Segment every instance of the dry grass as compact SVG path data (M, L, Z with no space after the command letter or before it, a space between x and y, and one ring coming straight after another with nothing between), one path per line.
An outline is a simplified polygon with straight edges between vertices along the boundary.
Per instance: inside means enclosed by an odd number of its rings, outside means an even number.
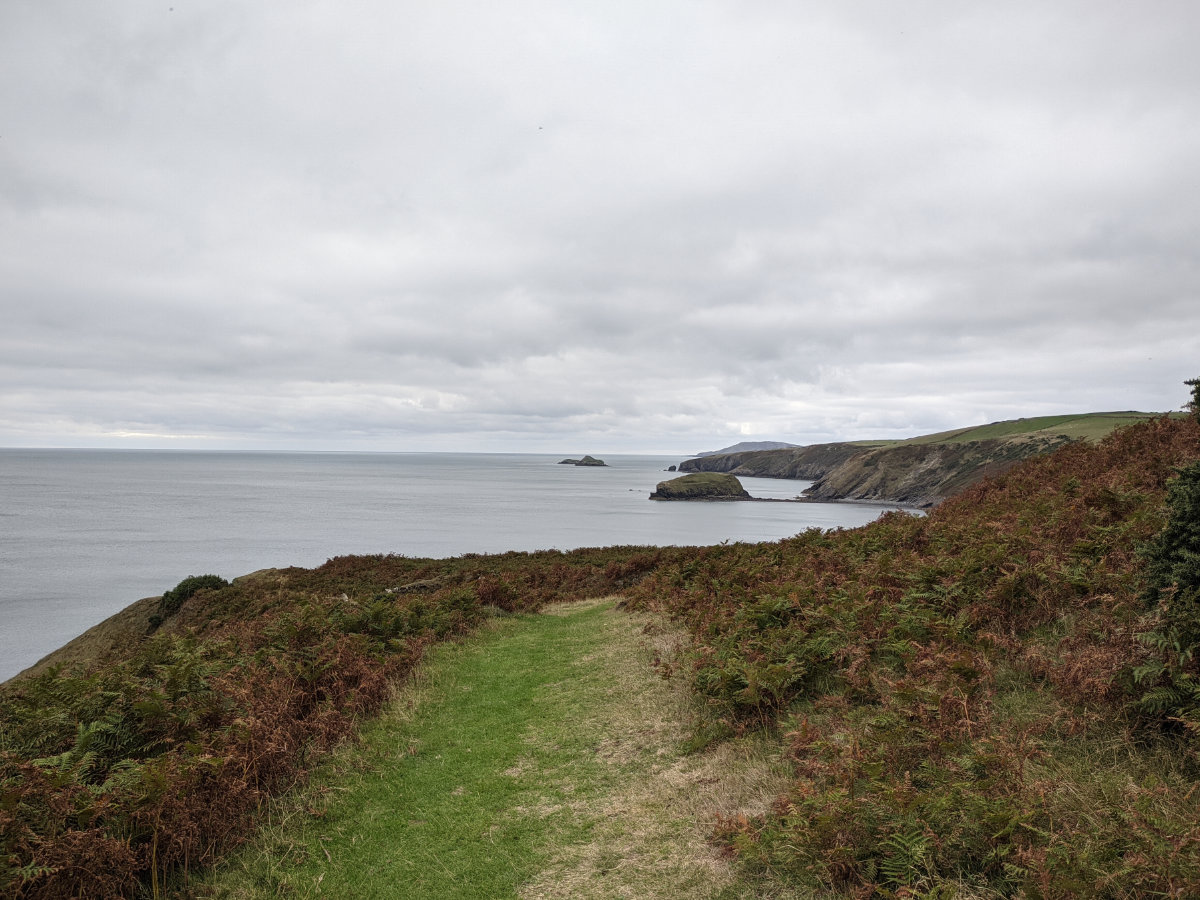
M674 663L687 639L684 631L646 613L631 616L615 610L602 621L607 634L601 650L577 662L580 667L598 666L608 680L603 701L574 727L594 736L594 757L614 770L606 796L583 803L575 815L593 819L589 840L561 846L550 865L520 892L526 900L561 898L694 898L740 895L729 858L708 843L710 827L717 815L761 813L784 790L788 774L777 748L760 737L734 740L703 754L683 755L681 748L699 711L683 680L648 677L655 663ZM542 815L541 810L514 810L515 815Z

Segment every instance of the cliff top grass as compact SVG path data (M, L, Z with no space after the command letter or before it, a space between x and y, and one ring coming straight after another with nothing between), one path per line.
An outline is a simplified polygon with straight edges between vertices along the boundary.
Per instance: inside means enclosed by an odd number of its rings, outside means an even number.
M1116 429L1164 415L1160 413L1133 411L1106 412L1027 417L953 429L904 439L865 439L843 442L848 446L873 449L920 445L955 444L996 439L1016 442L1034 442L1063 437L1095 444ZM776 450L752 452L765 454L807 450L806 445ZM1187 416L1183 411L1165 414L1177 418ZM709 457L722 454L705 454Z
M1062 435L1094 444L1118 428L1157 417L1163 414L1135 411L1117 411L1022 418L957 429L911 438L897 443L903 445L954 443L992 439L1030 439Z

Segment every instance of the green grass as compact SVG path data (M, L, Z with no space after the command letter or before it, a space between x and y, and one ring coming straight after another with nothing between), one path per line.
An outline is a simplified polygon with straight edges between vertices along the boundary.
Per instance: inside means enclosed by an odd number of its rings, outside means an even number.
M1037 437L1059 435L1095 442L1109 434L1113 429L1148 419L1162 414L1131 411L1060 415L1023 418L958 429L915 437L899 443L906 444L954 443L999 438Z
M563 681L574 678L576 693L594 674L574 662L594 650L586 620L603 613L599 606L571 617L527 616L507 621L483 642L439 648L430 660L425 694L407 697L391 716L367 730L361 760L366 769L347 785L338 778L316 786L330 789L325 806L307 822L296 819L280 866L272 866L269 852L253 878L256 888L272 893L280 887L338 897L509 897L546 862L537 837L546 827L565 831L567 839L583 839L591 823L570 815L572 797L602 773L577 773L573 781L546 776L560 767L564 756L583 750L567 725L578 699L558 689Z
M420 678L403 690L388 714L367 728L360 746L348 748L301 793L275 806L277 824L264 830L252 848L192 889L196 896L237 897L469 898L586 896L705 897L772 896L738 887L728 865L705 841L715 812L762 811L781 788L786 773L778 752L763 737L732 742L706 755L683 756L693 703L680 680L664 682L651 666L651 657L670 658L679 636L646 621L615 611L611 601L560 606L551 614L510 616L478 638L433 650Z

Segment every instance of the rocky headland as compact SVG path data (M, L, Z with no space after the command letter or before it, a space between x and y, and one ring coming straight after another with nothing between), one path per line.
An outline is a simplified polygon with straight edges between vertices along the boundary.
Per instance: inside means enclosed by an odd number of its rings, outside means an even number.
M820 478L840 464L864 452L865 446L849 443L830 443L800 447L742 451L727 454L711 455L684 461L679 467L680 472L724 472L737 476L813 480Z
M1025 458L1050 452L1072 441L1066 436L1034 438L1020 442L995 439L959 443L909 444L890 447L868 448L827 471L802 493L808 499L822 501L849 500L894 503L921 508L930 508L988 477L1003 474Z
M1115 430L1162 414L1133 411L1119 411L1022 418L951 430L898 441L848 442L706 455L683 462L678 469L684 472L719 472L742 476L807 480L815 483L803 491L806 499L817 501L855 501L893 503L923 508L934 506L989 476L1002 474L1023 459L1048 453L1073 441L1097 443Z
M995 438L975 441L895 444L887 447L841 443L814 445L802 448L747 452L687 460L679 466L683 472L721 472L736 476L807 480L815 482L803 491L804 498L815 501L850 501L892 503L927 509L990 475L1002 474L1022 459L1051 451L1072 440L1066 435L1026 437L1020 440Z

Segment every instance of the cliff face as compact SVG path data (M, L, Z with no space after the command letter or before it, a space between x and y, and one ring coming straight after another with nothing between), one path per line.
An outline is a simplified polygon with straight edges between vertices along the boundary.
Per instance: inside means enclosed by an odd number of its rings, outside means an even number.
M846 443L830 443L806 447L744 452L687 460L678 467L684 472L726 472L736 476L781 478L811 480L819 479L839 464L865 452L868 448Z
M1000 474L1020 460L1039 453L1047 453L1071 440L1060 435L1047 437L1000 438L952 443L905 444L873 448L846 443L824 444L802 448L748 452L686 460L679 471L728 473L737 476L811 480L816 482L803 493L811 500L854 500L931 507L989 475Z
M931 507L988 476L1002 474L1023 458L1053 450L1071 441L1068 437L1060 436L1015 441L995 439L957 443L917 444L869 449L846 460L831 469L805 491L805 496L815 500L852 500L901 503L921 507Z

